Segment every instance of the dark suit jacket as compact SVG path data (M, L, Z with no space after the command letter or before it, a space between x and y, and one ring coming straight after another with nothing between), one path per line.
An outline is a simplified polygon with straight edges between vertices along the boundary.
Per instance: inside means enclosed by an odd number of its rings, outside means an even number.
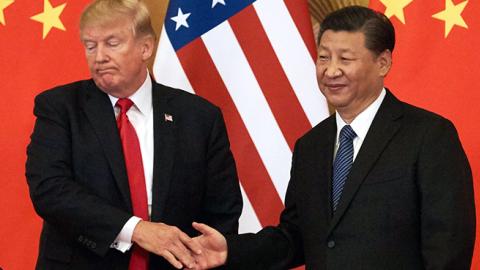
M132 214L128 182L120 140L111 103L107 95L98 89L91 79L66 85L44 92L36 97L34 113L37 118L27 153L26 174L32 200L36 211L44 220L40 243L37 269L127 269L130 253L124 254L109 247ZM154 161L151 220L176 226L191 236L196 234L190 224L195 220L210 224L227 234L237 232L242 203L235 165L230 149L225 126L220 110L205 100L189 93L153 83L152 97L154 118ZM151 269L171 269L168 263L160 257L151 255ZM165 121L165 114L173 115L173 121Z
M286 206L278 226L266 228L258 233L228 237L228 269L283 269L304 263L307 269L324 270L401 270L442 269L463 270L470 269L475 236L475 214L471 170L455 129L451 122L437 115L399 101L387 90L387 94L375 117L353 165L336 212L332 216L331 205L331 184L333 155L336 132L336 123L334 115L322 122L297 141L294 151L290 181L285 201Z

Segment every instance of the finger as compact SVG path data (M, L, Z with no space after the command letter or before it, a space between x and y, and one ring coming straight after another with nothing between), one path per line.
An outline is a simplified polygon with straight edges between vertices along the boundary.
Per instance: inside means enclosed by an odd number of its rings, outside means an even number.
M182 263L187 267L190 268L194 266L195 264L195 260L192 255L191 257L190 251L180 242L176 242L178 243L175 243L171 246L169 251Z
M187 268L187 267L183 269L196 270L200 270L207 269L206 266L202 266L196 262L191 268ZM205 263L204 265L206 265Z
M190 250L195 254L197 254L198 255L202 253L202 248L200 244L195 240L191 238L186 235L180 235L180 239L183 244Z
M193 222L192 225L196 230L205 235L208 235L215 234L217 231L211 227L205 224L201 223Z
M208 264L207 261L207 257L203 255L198 255L200 256L195 256L196 264L194 269L198 270L199 269L207 269Z
M166 250L161 254L158 255L160 255L164 258L173 266L178 269L182 269L183 268L183 264L179 261L176 258L172 253Z

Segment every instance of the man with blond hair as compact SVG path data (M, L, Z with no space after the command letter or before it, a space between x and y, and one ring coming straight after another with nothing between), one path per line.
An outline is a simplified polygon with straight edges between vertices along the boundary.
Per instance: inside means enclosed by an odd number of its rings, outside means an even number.
M32 201L36 211L44 219L36 269L133 269L137 270L191 267L195 263L191 252L198 252L200 247L189 239L195 234L191 224L194 219L206 222L225 234L237 232L242 205L236 170L221 112L217 107L197 96L161 85L152 80L147 69L147 62L154 50L155 34L151 25L149 12L140 0L98 0L89 5L83 13L80 22L80 33L92 79L60 86L44 92L36 97L34 111L36 122L27 151L26 175Z

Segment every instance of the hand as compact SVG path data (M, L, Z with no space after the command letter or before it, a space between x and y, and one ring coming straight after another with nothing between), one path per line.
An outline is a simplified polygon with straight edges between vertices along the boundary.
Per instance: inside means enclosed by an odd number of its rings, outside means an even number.
M196 270L203 269L207 269L220 266L226 263L227 255L227 243L225 237L221 233L214 229L204 224L194 222L192 225L196 230L203 234L199 236L192 239L202 247L201 253L194 254L196 264L194 268L191 268Z
M195 260L192 254L201 254L201 247L187 235L176 227L167 225L162 223L157 223L146 221L140 221L135 228L131 240L144 249L163 257L176 268L180 269L184 266L188 268L191 268L195 266Z

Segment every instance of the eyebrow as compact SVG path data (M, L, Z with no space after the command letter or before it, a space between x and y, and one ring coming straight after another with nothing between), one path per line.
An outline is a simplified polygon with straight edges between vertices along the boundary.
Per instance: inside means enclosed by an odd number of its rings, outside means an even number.
M340 53L354 53L354 51L348 48L343 49L341 48L339 49ZM320 44L318 47L323 50L331 51L331 49Z
M121 38L116 35L116 34L112 34L108 36L105 38L101 40L103 41L107 41L112 39L114 38L119 39ZM81 39L82 42L93 42L93 40L82 36Z

